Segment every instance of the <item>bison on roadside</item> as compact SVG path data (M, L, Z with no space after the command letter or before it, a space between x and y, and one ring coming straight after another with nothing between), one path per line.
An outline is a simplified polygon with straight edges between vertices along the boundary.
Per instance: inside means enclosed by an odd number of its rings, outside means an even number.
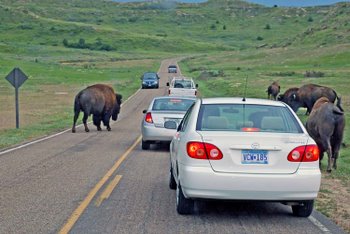
M277 96L280 91L280 86L278 82L276 81L274 81L268 88L266 92L268 93L268 99L271 99L272 96L273 100L276 100L277 98Z
M74 117L72 130L73 134L76 130L76 122L79 116L80 111L84 112L83 121L86 133L90 131L87 125L87 120L92 113L93 117L93 123L97 128L98 131L101 131L101 120L106 127L109 132L111 129L109 122L110 122L110 117L112 117L112 120L116 121L121 108L122 96L114 92L113 88L107 85L101 84L96 84L86 88L78 93L75 98L74 107Z
M310 135L316 142L320 151L320 166L325 151L328 155L328 160L327 171L331 172L332 168L337 169L337 164L336 162L339 155L339 152L343 137L345 125L345 119L343 111L331 102L326 97L322 97L317 100L314 106L306 123L306 128Z
M324 97L328 98L330 102L334 103L337 98L337 106L342 112L341 102L340 98L334 90L328 87L318 85L314 84L307 84L297 88L292 88L288 90L282 95L280 95L279 100L284 102L290 106L295 112L301 107L306 107L307 109L306 115L310 113L312 109L314 104L319 98Z

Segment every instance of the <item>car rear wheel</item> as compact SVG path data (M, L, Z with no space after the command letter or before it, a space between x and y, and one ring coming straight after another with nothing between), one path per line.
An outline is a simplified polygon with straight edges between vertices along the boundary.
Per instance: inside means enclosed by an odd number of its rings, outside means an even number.
M296 205L292 205L293 216L294 215L300 217L306 217L310 216L313 210L314 201L312 200L308 201L306 201L299 203L301 204Z
M192 214L194 209L194 200L188 199L183 195L182 189L180 185L178 185L176 191L176 204L177 212L180 214L184 215L188 214Z
M142 140L142 148L143 150L147 150L150 149L150 143L146 142L147 141Z
M177 187L176 181L175 181L172 170L172 166L170 165L169 180L169 187L170 189L175 190Z

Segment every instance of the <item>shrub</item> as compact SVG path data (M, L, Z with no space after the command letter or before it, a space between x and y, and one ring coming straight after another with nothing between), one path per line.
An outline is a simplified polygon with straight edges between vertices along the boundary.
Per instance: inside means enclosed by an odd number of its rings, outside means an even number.
M307 71L304 73L304 77L308 77L306 78L312 77L317 78L326 76L325 75L325 73L324 72L316 71Z
M264 29L270 30L271 28L269 24L266 24Z
M260 36L259 35L256 39L260 41L263 40L264 40L264 38Z

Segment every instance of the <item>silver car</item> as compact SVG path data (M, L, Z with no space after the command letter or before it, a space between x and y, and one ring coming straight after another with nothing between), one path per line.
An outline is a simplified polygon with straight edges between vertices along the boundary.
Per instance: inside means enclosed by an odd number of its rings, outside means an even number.
M289 106L281 102L263 99L221 98L213 98L209 99L198 99L185 115L170 145L170 177L169 184L171 189L176 189L176 203L178 214L189 214L193 211L195 199L249 200L278 201L291 206L294 216L306 217L310 215L320 187L321 175L319 168L319 151L315 142L309 135L299 119Z
M180 123L183 117L190 106L195 102L196 98L188 97L164 96L154 98L150 104L148 109L143 111L144 116L141 122L142 140L142 149L146 150L150 148L150 144L161 142L170 142L173 136L176 132L177 125ZM166 122L170 124L173 123L173 129L165 128L163 127Z

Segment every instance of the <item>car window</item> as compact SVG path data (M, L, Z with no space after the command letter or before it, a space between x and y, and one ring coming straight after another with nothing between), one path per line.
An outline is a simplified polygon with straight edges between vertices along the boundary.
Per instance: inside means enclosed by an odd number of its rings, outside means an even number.
M256 105L234 104L210 104L206 105L202 105L199 114L197 124L197 130L204 131L236 131L240 132L245 131L274 132L289 133L301 133L303 132L298 122L288 108L278 106Z
M154 73L146 73L143 75L143 79L156 79L157 77L158 76Z
M153 104L152 109L153 110L159 111L163 110L172 111L187 111L190 106L196 101L192 99L171 98L163 98L161 99L156 99Z
M190 80L175 80L174 85L175 88L184 88L191 89L192 87L192 81Z
M180 124L179 129L179 131L183 132L183 130L184 132L188 124L193 108L194 104L192 104L188 110L183 118L183 119Z

